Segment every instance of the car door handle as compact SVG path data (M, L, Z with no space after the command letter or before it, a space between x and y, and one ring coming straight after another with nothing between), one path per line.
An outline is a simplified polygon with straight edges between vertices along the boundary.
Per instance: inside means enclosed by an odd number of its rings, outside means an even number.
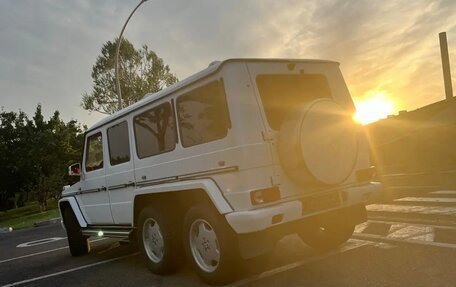
M98 190L102 191L106 191L108 189L104 186L103 186Z

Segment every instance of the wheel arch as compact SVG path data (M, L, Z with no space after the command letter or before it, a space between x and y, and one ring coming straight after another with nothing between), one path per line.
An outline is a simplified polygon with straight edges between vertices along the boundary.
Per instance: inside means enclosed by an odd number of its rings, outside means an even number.
M70 208L75 216L81 228L83 228L87 227L87 223L84 218L77 202L75 198L73 197L65 197L61 199L60 199L58 204L59 208L60 215L63 221L64 219L63 215L66 208Z
M218 186L211 179L205 179L201 180L196 180L174 183L170 183L142 188L135 194L133 205L133 226L137 226L138 215L143 207L159 202L174 212L178 212L183 216L188 208L197 204L204 204L212 207L221 214L225 214L233 211L232 207L229 204L224 197Z

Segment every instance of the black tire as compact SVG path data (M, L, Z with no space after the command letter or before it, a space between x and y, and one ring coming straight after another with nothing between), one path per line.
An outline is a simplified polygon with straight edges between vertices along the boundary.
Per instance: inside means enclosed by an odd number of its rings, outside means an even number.
M137 251L139 246L138 243L137 230L134 230L129 234L128 239L128 243L130 250L135 251Z
M165 213L159 207L146 207L141 212L139 216L139 222L137 234L138 244L139 249L144 259L149 270L156 274L168 274L178 269L182 262L182 245L180 241L180 228L176 228L177 221L172 216L165 216ZM152 233L145 234L146 227Z
M71 255L75 257L88 254L90 250L90 245L88 240L88 236L82 235L80 226L73 212L70 208L65 208L63 214L65 227L67 235L67 238Z
M241 259L236 236L234 232L223 217L215 209L205 206L195 206L188 211L184 219L183 234L184 245L187 257L191 263L195 271L202 281L214 285L222 285L236 280L239 274ZM207 258L211 252L215 252L215 258ZM199 236L201 231L206 232L206 235Z
M355 227L355 224L351 222L326 221L326 222L317 223L307 227L303 230L298 233L302 241L311 247L320 251L328 251L332 250L336 248L347 241L352 235Z

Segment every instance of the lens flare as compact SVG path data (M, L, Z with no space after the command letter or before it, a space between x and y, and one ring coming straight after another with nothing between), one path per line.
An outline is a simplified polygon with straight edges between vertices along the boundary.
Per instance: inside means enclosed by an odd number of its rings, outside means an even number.
M389 115L393 113L394 109L394 105L392 101L388 98L384 92L376 92L369 97L359 101L354 102L357 110L353 117L355 121L363 125L365 125L387 117Z

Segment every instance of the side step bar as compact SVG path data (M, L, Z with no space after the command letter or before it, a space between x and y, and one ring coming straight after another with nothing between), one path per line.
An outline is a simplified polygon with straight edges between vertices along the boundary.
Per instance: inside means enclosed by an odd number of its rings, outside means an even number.
M124 238L128 239L130 234L133 230L132 228L113 228L93 227L88 227L90 228L85 228L81 230L82 234L88 236L101 237L120 238Z

